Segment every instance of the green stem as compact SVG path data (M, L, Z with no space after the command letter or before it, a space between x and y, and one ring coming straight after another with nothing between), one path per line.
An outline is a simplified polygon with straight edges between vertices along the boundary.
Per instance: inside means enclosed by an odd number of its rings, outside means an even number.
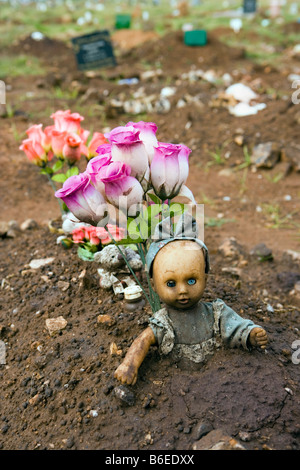
M127 266L134 277L136 281L141 288L145 296L151 307L153 312L155 312L154 308L156 307L154 306L153 306L148 296L133 270L127 260L126 257L121 249L114 239L106 225L104 227L107 232L115 245L116 245L120 253L125 261Z
M47 173L47 176L51 186L54 191L55 193L57 189L55 184L51 177L51 175ZM63 215L64 213L62 200L58 198L58 201L61 213Z

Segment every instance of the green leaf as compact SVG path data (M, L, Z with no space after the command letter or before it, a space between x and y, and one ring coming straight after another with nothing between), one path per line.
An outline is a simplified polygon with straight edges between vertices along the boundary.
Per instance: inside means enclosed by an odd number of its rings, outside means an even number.
M152 193L148 192L147 195L155 204L161 204L161 199L159 197Z
M49 175L53 173L53 170L51 168L47 167L43 168L40 171L41 174Z
M78 257L84 261L93 261L94 257L94 253L91 252L83 247L79 246L77 251Z
M63 167L64 163L63 161L59 160L53 165L52 170L55 173L61 169Z
M67 178L71 177L72 176L77 175L79 174L79 170L78 167L75 166L67 170L66 174Z
M66 174L60 173L61 174L57 174L52 177L52 180L57 182L64 183L67 179L68 178Z

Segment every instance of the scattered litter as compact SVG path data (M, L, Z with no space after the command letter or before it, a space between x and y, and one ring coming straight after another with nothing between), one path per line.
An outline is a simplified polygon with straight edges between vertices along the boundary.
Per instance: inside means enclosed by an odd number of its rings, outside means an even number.
M31 38L36 41L40 41L44 39L45 35L44 37L43 33L39 32L34 32L31 34Z
M235 106L231 107L229 107L229 113L237 117L241 117L258 114L257 113L257 112L266 108L266 104L262 103L259 103L255 105L250 105L246 103L239 103Z
M125 85L123 84L130 85L134 85L139 83L139 82L138 78L134 77L132 78L127 78L119 80L118 83L120 85Z
M242 83L235 83L227 88L225 92L226 94L231 95L238 101L244 103L248 103L248 104L253 100L257 99L258 97L256 93L250 88Z
M241 19L239 18L234 18L230 20L230 26L236 34L237 33L242 29L243 23Z

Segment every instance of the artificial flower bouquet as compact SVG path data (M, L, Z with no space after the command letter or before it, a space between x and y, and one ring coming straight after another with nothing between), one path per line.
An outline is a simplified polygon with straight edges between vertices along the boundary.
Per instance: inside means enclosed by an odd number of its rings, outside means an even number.
M145 264L147 249L156 225L165 217L178 215L184 212L184 205L172 201L178 196L183 196L196 205L192 192L185 185L189 172L189 156L191 151L186 145L159 142L157 138L157 127L155 123L142 121L135 123L130 121L124 126L119 126L104 134L96 132L88 143L89 132L81 128L82 115L76 114L69 111L58 111L51 116L55 124L42 130L42 125L33 126L27 131L28 137L20 147L32 162L42 167L45 173L54 181L63 183L62 187L55 191L55 196L85 227L76 229L72 235L74 243L79 243L98 248L109 242L134 246ZM82 172L72 170L73 166L83 155L87 161L86 169ZM54 174L66 161L69 166L69 173L61 174ZM52 167L48 165L55 157L57 162Z

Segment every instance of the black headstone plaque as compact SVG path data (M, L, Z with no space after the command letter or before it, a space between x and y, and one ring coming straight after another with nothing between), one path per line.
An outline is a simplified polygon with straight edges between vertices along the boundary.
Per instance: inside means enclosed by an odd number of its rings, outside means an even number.
M101 68L115 66L116 62L112 45L111 43L109 31L105 30L96 32L71 39L76 58L78 67L81 70L88 70Z
M256 7L256 0L244 0L243 8L243 12L246 13L255 13L257 8Z

